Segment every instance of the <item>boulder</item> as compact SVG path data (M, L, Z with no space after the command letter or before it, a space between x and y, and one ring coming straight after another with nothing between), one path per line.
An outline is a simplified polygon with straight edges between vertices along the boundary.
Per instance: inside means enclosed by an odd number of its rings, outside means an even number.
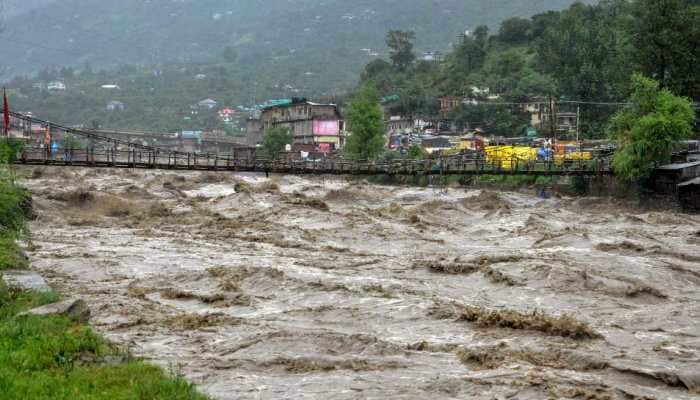
M18 316L27 315L49 316L56 315L65 316L83 323L88 321L90 317L90 310L86 302L80 299L71 299L43 306L18 314Z
M20 270L7 270L0 272L2 275L2 279L7 287L12 290L29 291L34 291L47 292L51 290L46 280L40 275L32 271Z

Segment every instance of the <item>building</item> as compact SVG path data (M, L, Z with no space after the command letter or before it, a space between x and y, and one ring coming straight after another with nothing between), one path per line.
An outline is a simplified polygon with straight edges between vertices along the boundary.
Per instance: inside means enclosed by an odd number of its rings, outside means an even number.
M202 143L203 133L202 131L182 131L179 135L179 147L181 151L190 152L196 152L200 147Z
M452 96L444 96L439 98L440 104L440 113L444 115L444 114L448 114L454 110L461 106L464 100L462 97Z
M700 177L682 183L678 185L678 198L683 210L690 212L700 212Z
M262 112L260 118L262 131L277 127L283 127L288 129L292 137L293 152L302 147L307 148L312 146L317 152L328 153L343 147L345 142L344 125L339 109L336 104L326 104L314 103L302 98L294 98L290 103L277 105L265 108Z
M218 112L218 116L219 120L226 124L227 124L231 123L236 113L236 111L232 109L228 108L224 108Z
M544 102L537 103L527 103L520 108L525 112L530 114L530 126L547 134L551 131L551 113L549 104ZM555 110L555 132L559 135L575 135L578 129L578 115L574 112L559 112Z
M123 102L114 100L112 101L111 101L107 104L106 109L108 111L122 111L125 109L125 105Z
M212 99L208 98L198 102L195 107L200 110L211 110L217 107L218 106L218 102Z
M263 133L262 120L258 117L254 116L246 119L246 145L254 147L259 144L262 140Z
M413 132L415 125L415 121L411 118L407 118L399 116L393 116L389 118L389 120L385 121L385 133L389 136L397 134L408 134Z
M120 86L115 84L105 84L100 86L102 87L100 88L107 90L120 90Z
M54 82L50 82L47 86L47 90L52 91L65 91L67 87L66 86L63 82L59 81L52 81Z
M555 122L554 126L555 132L559 135L572 135L576 134L578 126L578 120L577 113L573 112L555 112ZM545 106L543 110L541 106L540 116L539 118L541 122L539 127L535 126L537 128L546 132L551 130L551 115L549 111L549 107Z

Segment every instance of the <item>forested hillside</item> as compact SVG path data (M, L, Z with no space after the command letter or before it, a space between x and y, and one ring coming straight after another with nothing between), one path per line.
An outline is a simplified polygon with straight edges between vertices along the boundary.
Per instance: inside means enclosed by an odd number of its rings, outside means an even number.
M288 70L293 78L310 71L330 90L352 82L360 68L372 57L368 53L384 53L383 36L388 29L412 29L419 36L418 48L427 51L448 49L458 33L480 24L495 25L505 18L517 15L528 16L547 9L556 9L567 6L573 0L353 0L178 0L123 0L110 2L86 0L77 0L20 2L15 0L6 6L13 12L6 22L5 38L0 45L6 77L36 71L47 66L82 66L86 63L99 67L125 64L148 65L164 62L221 62L226 48L229 62L233 56L239 68L254 74L260 66L275 62L278 66L270 72L285 75Z
M696 0L642 1L608 0L596 5L575 4L563 11L542 13L529 18L515 18L507 20L495 31L485 26L478 27L449 53L443 63L416 62L405 68L405 63L376 60L367 65L361 83L375 85L384 97L395 100L386 104L395 115L421 117L438 115L440 105L436 99L442 96L471 99L476 104L464 105L450 112L447 117L458 122L460 126L479 127L492 134L511 136L523 134L531 121L523 103L548 103L550 97L561 104L559 110L579 113L584 137L605 137L610 118L628 98L632 73L640 72L659 81L674 93L698 101L700 96L700 8Z

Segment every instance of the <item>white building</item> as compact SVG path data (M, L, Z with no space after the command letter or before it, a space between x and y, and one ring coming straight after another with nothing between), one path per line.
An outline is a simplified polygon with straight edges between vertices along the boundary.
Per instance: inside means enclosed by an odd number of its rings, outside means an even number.
M63 82L59 81L52 81L54 82L50 82L47 86L48 91L64 91L66 90L66 86Z

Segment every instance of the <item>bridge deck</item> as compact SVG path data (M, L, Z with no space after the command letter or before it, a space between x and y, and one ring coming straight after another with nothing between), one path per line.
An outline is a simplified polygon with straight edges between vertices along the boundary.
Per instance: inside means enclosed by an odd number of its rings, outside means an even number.
M263 172L293 174L384 175L516 175L581 176L604 175L610 174L610 168L605 161L577 161L560 164L544 161L525 161L516 159L490 163L482 158L467 158L455 157L445 158L440 161L432 160L403 160L376 162L341 160L299 161L255 159L236 159L229 157L183 153L134 150L77 150L59 151L49 154L43 149L35 149L29 148L23 154L17 163L31 165L48 165L97 168L123 168L222 171Z

